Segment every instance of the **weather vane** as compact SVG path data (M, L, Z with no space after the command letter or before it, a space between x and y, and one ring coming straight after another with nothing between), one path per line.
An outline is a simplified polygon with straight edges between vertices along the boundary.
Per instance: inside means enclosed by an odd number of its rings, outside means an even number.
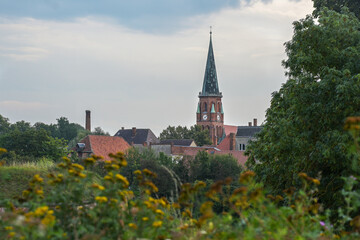
M212 33L212 26L210 26L210 36Z

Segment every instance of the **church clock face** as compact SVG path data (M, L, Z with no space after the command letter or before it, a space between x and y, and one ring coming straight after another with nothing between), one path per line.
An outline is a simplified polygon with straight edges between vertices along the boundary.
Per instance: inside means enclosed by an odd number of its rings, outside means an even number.
M220 114L217 115L217 120L220 121L221 117L220 118Z
M205 113L203 116L203 120L207 120L208 117Z

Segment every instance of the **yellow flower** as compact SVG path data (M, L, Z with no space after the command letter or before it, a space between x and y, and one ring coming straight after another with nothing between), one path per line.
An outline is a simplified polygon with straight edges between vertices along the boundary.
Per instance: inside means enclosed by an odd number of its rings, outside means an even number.
M70 163L72 161L67 157L63 157L62 160L67 163Z
M86 178L86 174L80 173L77 175L81 178Z
M119 201L117 199L111 198L110 201L114 203L117 203Z
M107 197L103 196L97 196L96 198L95 196L95 201L100 202L98 203L103 203L108 201Z
M8 231L13 230L13 227L11 226L5 226L5 230Z
M7 152L7 150L3 148L0 148L0 155Z
M312 182L317 185L320 185L320 181L317 179L312 179Z
M53 213L49 211L48 213L41 221L42 224L47 226L52 225L53 225L55 221L55 217L51 214Z
M164 215L164 212L162 210L158 209L157 208L155 212L160 215Z
M39 195L43 195L43 193L44 193L42 189L37 189L35 192L35 194Z
M11 238L15 236L17 234L14 232L10 232L8 235L9 238Z
M36 182L43 182L43 178L41 178L39 174L37 174L33 177L33 181Z
M82 165L75 163L73 163L72 166L73 167L81 171L85 169L84 168Z
M135 173L133 174L137 175L141 175L141 171L139 170L137 170L133 172Z
M100 185L95 183L96 184L92 184L91 187L96 188L102 191L103 190L106 188Z
M134 229L137 229L137 225L133 223L129 223L128 226Z
M144 221L148 221L150 219L147 217L143 217L142 220Z
M153 222L152 226L157 228L162 226L162 221L157 221Z
M127 178L119 174L117 174L115 175L116 179L117 179L121 181L123 183L124 187L128 187L129 185L129 183L127 179L125 179Z
M119 165L115 164L112 164L111 167L116 170L118 170L120 168Z
M41 206L43 207L38 207L34 212L35 216L41 216L45 215L48 211L49 210L48 206Z
M88 158L83 161L87 164L93 164L97 161L92 157L90 158Z

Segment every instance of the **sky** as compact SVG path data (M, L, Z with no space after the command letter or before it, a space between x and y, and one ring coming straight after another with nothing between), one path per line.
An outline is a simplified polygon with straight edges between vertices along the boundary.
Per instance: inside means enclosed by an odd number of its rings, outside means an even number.
M100 127L112 135L122 127L150 128L157 135L168 126L190 126L195 124L198 95L202 88L209 40L209 27L212 26L214 54L220 90L223 95L224 118L227 125L245 125L255 117L260 124L265 121L266 109L270 106L271 94L279 89L286 80L281 62L286 58L284 43L291 40L293 32L292 22L303 18L313 10L311 0L131 0L0 0L0 115L10 119L12 123L19 121L53 123L60 117L67 117L69 121L85 125L85 110L91 110L92 128Z

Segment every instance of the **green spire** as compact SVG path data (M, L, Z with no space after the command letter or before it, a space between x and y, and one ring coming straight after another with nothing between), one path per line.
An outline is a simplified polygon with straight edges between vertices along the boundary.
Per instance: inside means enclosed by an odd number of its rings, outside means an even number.
M212 104L211 111L211 113L215 113L215 109L214 104Z
M200 113L200 103L199 101L197 109L197 113Z
M222 95L219 91L217 76L215 64L213 49L212 42L212 33L210 30L210 40L208 53L206 66L204 79L202 91L199 96L222 96Z
M221 103L221 114L224 114L223 107Z

